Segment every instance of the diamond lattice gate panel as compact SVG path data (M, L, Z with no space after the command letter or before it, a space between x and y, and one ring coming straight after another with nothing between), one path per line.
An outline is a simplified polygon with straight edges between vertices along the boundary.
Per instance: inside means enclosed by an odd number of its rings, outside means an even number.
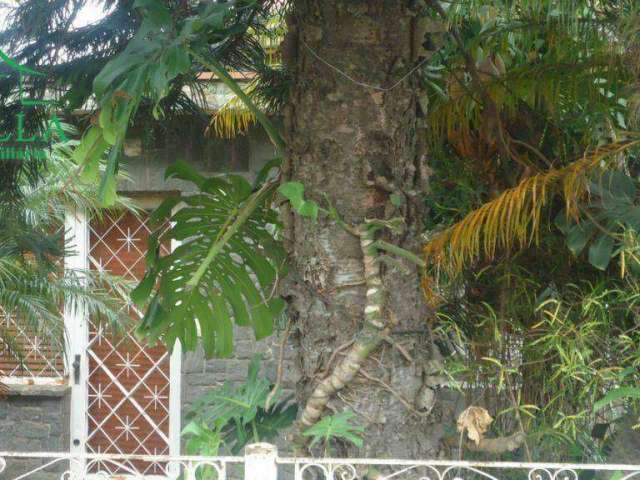
M5 336L12 339L13 344L7 344L0 339L0 378L7 383L15 383L34 384L39 382L48 383L64 383L65 373L64 357L61 339L61 332L41 332L35 335L26 321L17 319L15 315L7 314L5 310L0 307L0 327L4 332Z
M67 372L65 367L64 344L64 332L59 323L54 321L43 322L42 328L36 329L33 323L27 318L17 315L15 310L6 310L0 306L0 329L3 333L0 337L0 382L8 384L20 384L24 385L43 384L65 384ZM60 272L51 275L52 280L57 279L63 272L63 265L59 264Z
M124 307L133 320L132 325L121 332L116 332L92 318L88 324L89 335L86 353L88 358L87 399L88 434L86 441L86 453L107 454L156 455L168 455L170 446L169 432L170 428L170 355L163 346L149 347L134 336L135 325L143 313L128 301ZM147 242L150 231L147 215L139 216L128 212L105 214L102 218L91 220L89 227L89 261L91 268L105 271L132 281L140 280L144 273ZM125 468L106 465L96 465L96 469L122 474L133 472L152 475L162 475L165 465L132 461ZM170 246L166 242L160 247L165 254L169 252Z

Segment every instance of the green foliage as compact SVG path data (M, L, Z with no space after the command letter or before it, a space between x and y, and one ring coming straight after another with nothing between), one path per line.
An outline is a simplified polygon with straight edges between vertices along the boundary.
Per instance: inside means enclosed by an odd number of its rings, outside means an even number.
M69 251L72 238L63 229L65 214L76 209L85 210L89 216L98 214L98 203L94 186L80 182L78 169L72 158L72 152L78 141L70 140L53 144L47 160L47 169L35 184L24 177L19 177L18 196L0 191L0 308L4 314L14 317L16 322L25 330L48 339L52 348L64 348L64 328L60 307L65 305L72 311L81 309L91 315L113 325L128 321L121 312L122 300L114 297L113 289L126 291L128 286L120 280L95 271L62 269L63 256ZM24 353L13 342L14 331L5 324L0 329L0 341L9 346L15 358L22 359ZM70 136L74 133L72 128L65 126ZM117 205L126 209L127 204Z
M117 170L119 150L115 137L133 123L144 126L146 133L155 129L177 133L188 131L198 120L205 129L204 95L202 83L197 79L202 67L192 63L188 46L196 47L202 54L227 68L244 71L256 70L270 76L272 70L264 67L266 54L259 40L260 36L270 28L266 24L273 1L240 0L235 2L115 1L111 0L58 0L44 3L40 0L26 0L18 3L0 5L5 21L0 36L0 45L19 63L46 72L26 87L29 95L36 98L53 91L59 93L58 102L67 111L86 108L93 94L97 94L98 109L96 131L86 143L97 156L105 150L114 150L107 177L103 180L101 195L106 204L114 199L113 173ZM4 128L17 109L15 92L18 88L18 78L15 74L0 77L0 122ZM104 15L94 23L81 27L76 26L78 12L89 4L91 8L104 9ZM87 167L87 175L97 180L94 155L82 155L79 162ZM35 125L45 120L41 112L34 112L28 115Z
M605 270L608 266L611 259L619 255L630 254L630 260L629 265L624 265L638 272L639 265L633 251L629 252L627 246L629 234L640 231L640 209L637 182L630 176L620 171L608 171L591 182L589 186L589 198L581 207L584 213L582 220L577 222L570 218L564 211L560 212L556 218L556 225L566 235L567 246L574 255L579 255L589 243L588 254L589 263L600 270Z
M624 102L631 97L627 87L633 78L633 60L628 58L628 45L634 41L637 29L629 27L638 16L637 3L606 1L595 7L587 1L571 2L480 0L461 3L447 10L446 16L458 38L450 36L430 63L426 86L429 93L429 123L435 145L447 140L464 156L474 155L483 163L498 150L502 156L511 156L531 166L544 167L547 159L566 158L581 154L581 145L593 143L616 128L627 130L630 123ZM512 140L527 143L533 150Z
M86 178L96 181L100 178L100 197L105 205L111 205L116 199L115 174L118 170L119 158L127 130L143 101L150 103L154 118L159 120L165 117L164 101L184 76L195 77L198 72L197 61L212 71L235 92L259 120L278 146L282 145L279 135L265 115L257 109L237 84L226 72L220 60L224 59L229 47L226 42L247 30L260 5L254 2L247 2L241 9L232 3L208 3L200 10L186 16L177 15L163 2L139 0L132 5L141 12L142 20L138 29L121 53L111 59L94 79L93 88L100 109L97 124L89 128L78 151L76 160L83 166ZM97 162L106 149L109 153L107 167L102 177L98 176Z
M640 399L640 388L636 387L621 387L610 391L601 399L594 403L593 410L595 412L602 410L604 408L612 405L616 402L622 399Z
M595 424L613 422L625 409L603 407L594 413L594 405L614 389L633 387L638 378L635 372L621 381L619 372L638 369L640 337L635 312L638 296L638 233L637 150L629 142L636 138L638 89L638 3L633 1L573 2L477 0L456 3L441 11L433 1L428 16L447 25L444 32L431 34L429 40L438 50L428 61L422 76L426 97L421 101L436 183L426 201L431 208L427 247L434 260L424 285L429 300L438 312L438 343L447 356L447 373L474 402L479 391L485 391L484 402L495 417L495 434L512 434L524 425L530 447L514 453L509 459L604 461L609 434L597 439L589 433ZM621 142L631 146L590 163L589 169L572 170L574 166L587 166L589 154ZM638 400L629 397L616 405L634 409Z
M232 318L240 325L252 326L258 338L271 334L273 322L283 308L283 301L273 297L278 271L283 262L283 254L269 229L278 225L267 203L275 183L266 183L254 192L249 184L240 177L231 176L224 179L201 179L182 164L177 164L167 172L197 183L201 193L182 199L187 206L173 216L169 214L176 201L168 200L154 217L160 221L171 217L175 223L168 234L172 239L183 241L183 245L167 258L160 259L152 247L149 257L150 271L134 294L137 303L150 305L139 331L156 339L161 337L172 346L178 338L187 349L194 348L199 338L203 338L206 355L228 356L232 349ZM278 132L264 113L260 112L225 70L226 65L246 66L262 52L252 35L260 32L259 22L263 20L263 3L254 1L210 2L194 7L187 5L177 8L173 2L138 0L126 7L117 6L116 11L124 10L138 19L137 30L120 51L110 51L109 60L93 78L93 90L99 111L80 142L73 150L72 159L82 172L81 181L90 184L99 183L99 197L103 206L113 206L118 199L116 188L121 152L127 132L139 109L149 106L156 120L165 120L170 99L176 101L188 77L194 83L203 66L216 74L251 110L267 131L279 149L283 144ZM182 278L189 279L185 288L178 287ZM160 280L156 289L155 278Z
M349 442L360 448L363 446L362 434L364 433L364 427L354 422L355 414L348 409L337 414L326 416L303 432L303 436L312 438L310 446L313 446L321 441L326 451L331 441L337 439Z
M255 2L241 2L242 8L232 3L208 3L201 8L175 12L166 2L140 0L132 3L141 17L136 33L126 42L126 46L105 64L93 80L93 89L99 109L96 123L85 132L82 142L76 153L76 161L83 166L85 180L100 183L100 197L104 205L112 206L116 198L116 178L121 150L127 130L141 107L148 105L156 120L165 119L172 102L176 105L188 104L180 93L187 79L194 83L200 68L193 61L194 54L201 60L206 56L207 68L212 69L234 90L238 85L227 75L222 63L241 56L239 44L232 50L225 41L242 37L255 19L260 17L261 5ZM263 125L274 137L277 133L262 112L254 112ZM105 171L100 176L99 163L106 150L108 159ZM75 79L66 79L77 87ZM254 48L257 42L247 41ZM247 98L241 98L245 103L251 101Z
M169 11L163 2L135 1L134 6L143 10L144 18L139 29L120 55L108 62L94 80L93 87L100 106L99 123L90 129L83 140L84 154L78 158L79 163L86 165L85 173L96 172L95 165L96 155L101 156L106 148L110 150L106 173L102 177L100 185L100 193L105 205L111 205L115 199L116 192L115 175L118 165L118 159L130 121L144 96L149 97L154 104L154 114L157 118L162 115L159 104L168 92L168 86L178 75L186 73L191 64L185 45L189 32L185 30L181 35L176 36L175 26ZM227 7L212 3L212 9L219 10L223 18L213 17L209 25L213 28L223 28L219 21L224 20L224 11Z
M233 348L233 323L252 328L258 339L272 334L274 321L284 309L284 301L273 294L276 283L283 272L285 254L269 227L278 228L277 214L270 207L269 184L264 184L259 191L261 195L252 194L252 186L241 176L233 176L205 178L185 163L178 162L167 169L166 175L193 183L199 191L195 194L166 199L151 217L161 227L151 236L145 276L131 296L138 305L149 304L138 333L164 342L171 347L178 338L184 349L194 350L201 338L207 356L230 356ZM178 241L180 245L169 255L160 258L157 247L159 236L168 221L171 225L162 238Z
M186 445L188 454L205 455L216 455L221 447L225 447L233 454L238 454L247 443L273 440L285 429L292 425L296 417L297 407L289 398L281 399L278 391L273 399L275 401L270 408L266 409L266 403L272 388L268 380L259 376L260 364L260 357L255 355L249 366L247 380L238 387L227 382L221 387L205 394L195 401L187 415L191 422L183 429L183 435L188 437Z
M301 216L310 218L315 221L317 218L320 207L316 202L304 199L304 185L299 182L294 182L293 181L284 183L278 188L278 192L283 196L288 199L295 211Z
M616 401L639 381L640 350L636 347L640 341L634 313L640 294L637 280L629 276L622 280L612 280L602 276L598 282L560 285L539 284L535 272L518 270L501 265L498 277L499 281L509 278L510 295L503 297L502 310L496 310L488 303L476 303L471 295L447 313L441 312L441 323L437 333L449 350L445 369L469 391L485 389L488 384L495 387L495 397L485 399L491 410L497 413L496 427L499 433L507 434L514 430L514 412L519 411L529 431L533 453L538 458L567 459L578 443L583 452L598 450L603 445L587 434L595 423L610 423L624 412ZM492 271L485 271L466 286L477 296L488 299L500 291ZM627 405L638 404L633 395L627 395ZM615 386L619 387L621 392L603 396ZM574 460L598 460L593 457L583 456ZM549 272L549 278L558 278L558 272Z

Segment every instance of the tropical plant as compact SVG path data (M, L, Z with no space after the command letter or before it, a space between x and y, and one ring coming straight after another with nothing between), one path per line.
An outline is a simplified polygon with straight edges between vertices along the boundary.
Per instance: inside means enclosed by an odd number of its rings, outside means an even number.
M554 223L566 237L568 247L576 257L589 245L587 258L590 264L601 270L605 270L613 257L620 256L621 277L630 268L637 274L638 270L637 244L634 233L640 231L640 211L637 205L639 197L637 190L637 182L629 175L619 171L608 171L591 182L587 189L589 196L581 207L582 219L578 223L563 211L559 213Z
M498 251L509 251L512 247L525 248L533 244L539 237L540 222L543 218L542 209L550 203L555 193L564 196L565 209L558 218L561 225L573 222L575 226L584 208L579 204L589 194L602 193L602 189L596 190L602 183L607 184L614 177L626 187L633 181L620 175L607 174L589 183L589 179L594 177L594 170L602 169L611 158L637 145L638 141L627 141L599 147L579 160L561 169L554 169L526 178L515 187L506 190L455 224L431 238L424 248L424 253L430 263L448 267L454 275L461 272L464 266L478 259L482 253L488 261L494 259ZM603 197L610 202L602 207L609 210L622 207L617 203L625 199L616 199L611 192ZM574 235L585 225L579 224L570 232ZM619 221L620 215L611 217L607 223ZM599 262L597 266L602 269L608 264L608 256L606 263ZM634 201L626 193L626 205ZM613 250L613 243L605 240L608 246ZM591 233L595 227L593 223L588 228ZM589 239L585 231L584 244ZM612 235L605 235L604 239L612 239ZM582 250L571 248L574 254ZM564 229L569 234L568 224ZM624 213L630 216L633 211Z
M526 433L527 442L510 456L600 459L602 442L588 433L605 409L594 412L594 405L612 389L632 387L635 373L622 382L616 374L638 366L636 239L637 134L638 90L638 4L633 1L474 0L467 2L382 2L361 7L349 2L296 0L288 66L295 82L282 82L291 93L284 127L289 142L281 176L252 188L234 177L209 181L185 172L204 191L189 198L184 215L172 214L190 250L164 260L151 255L156 264L136 295L139 303L154 295L142 331L170 343L179 337L191 349L203 333L209 354L229 354L229 320L254 322L246 300L269 302L279 275L260 273L247 249L257 241L244 233L252 219L259 222L278 181L288 233L293 233L290 252L303 293L287 292L303 350L312 338L314 351L350 349L338 362L321 354L299 356L308 377L298 390L308 398L299 426L317 428L329 402L341 403L342 389L354 389L363 406L378 382L353 382L373 353L388 343L397 355L379 355L375 367L389 376L417 366L427 387L439 345L449 372L470 400L480 391L496 413L495 434ZM204 3L140 0L121 8L140 28L120 36L118 56L103 56L104 66L93 84L99 110L73 157L87 180L100 181L103 202L113 203L120 150L129 126L144 109L162 123L181 87L207 69L229 88L264 128L281 154L285 143L256 100L260 80L247 92L226 72L235 59L250 68L265 61L255 35L269 17L268 2L249 1ZM400 246L417 244L424 220L431 230L426 232L424 285L435 319L411 297L415 290L393 265L399 259L422 265ZM404 329L425 332L411 341L420 355L433 354L429 361L406 354L395 333ZM240 268L252 280L234 297L228 275ZM383 422L370 421L363 433L372 439L390 432ZM201 212L220 202L211 232ZM420 415L409 401L393 403L408 416ZM405 220L406 231L382 228L398 217ZM425 434L421 422L405 422L414 435ZM396 38L397 32L411 31L411 47ZM220 314L225 324L201 323L213 314ZM158 216L168 218L177 201L170 201ZM101 176L99 160L108 150L108 163ZM174 276L166 265L184 269L189 274ZM179 307L180 318L159 308ZM423 202L429 176L434 188ZM202 440L217 450L216 436ZM222 257L227 274L214 269ZM334 32L337 19L349 32ZM201 230L190 229L187 211ZM423 203L436 207L424 218ZM384 398L398 397L387 385ZM23 55L36 46L26 40ZM327 318L337 327L327 334ZM289 207L304 218L290 218ZM188 232L201 234L192 243ZM367 45L375 54L362 56ZM636 406L633 394L625 405ZM329 208L319 207L325 195Z
M297 412L297 405L288 398L281 398L281 392L266 379L259 376L261 357L256 354L250 363L247 378L243 384L235 386L227 382L221 387L204 394L193 403L187 416L191 420L182 432L187 438L187 453L201 455L217 455L220 448L223 447L233 454L238 454L247 443L273 440L294 422Z
M11 317L23 330L47 339L52 349L63 350L65 333L61 311L62 305L71 311L80 310L116 327L125 320L121 313L122 301L114 297L114 290L126 291L128 286L120 280L100 272L63 268L64 255L70 252L71 239L64 228L65 216L81 208L90 216L100 214L95 188L78 180L80 170L72 158L73 150L78 143L75 139L53 144L46 160L47 168L35 184L31 178L20 177L18 191L4 192L0 197L0 310L4 316ZM15 330L4 321L0 328L0 340L19 363L25 360L20 344L15 341ZM132 207L126 201L118 205L122 208ZM69 136L77 132L67 126Z
M328 455L330 445L332 441L341 440L352 443L359 447L363 446L362 434L364 431L364 427L355 422L355 415L351 410L346 410L332 415L328 415L318 422L304 431L303 436L311 438L310 448L318 443L322 443L324 447L325 456Z
M194 183L198 190L196 194L166 199L152 215L152 221L161 225L171 224L168 230L160 229L164 239L176 240L181 244L169 255L160 257L158 231L150 237L146 276L132 294L133 299L142 306L152 298L138 331L153 339L161 339L171 347L178 338L185 349L194 350L201 339L207 356L230 356L233 350L233 322L241 326L251 326L258 340L272 334L275 319L283 312L284 301L273 293L279 277L284 274L285 254L273 233L280 223L270 201L274 184L268 182L254 187L241 176L232 176L205 178L187 164L179 162L167 168L167 175Z
M561 459L576 448L575 442L580 441L586 455L575 459L598 459L587 455L590 448L598 450L604 440L592 438L585 434L596 424L611 424L624 413L624 409L604 409L610 406L620 406L619 401L637 381L638 350L636 345L639 340L634 313L638 298L637 279L630 277L614 280L601 277L598 283L587 283L545 286L538 284L533 272L519 271L500 266L500 280L509 282L510 293L496 311L489 303L475 303L474 297L489 298L497 289L495 277L488 270L478 274L473 282L469 281L466 286L472 293L455 307L447 305L441 310L441 324L437 331L448 352L446 368L459 383L461 390L474 399L473 392L485 390L489 384L494 388L495 396L485 395L483 400L497 416L496 432L507 433L522 428L528 432L531 455L540 457L553 455L552 448ZM629 393L626 404L631 408L634 396Z
M427 136L437 160L435 173L461 178L461 184L427 197L433 208L424 251L427 268L423 285L428 302L438 310L438 339L446 355L446 369L472 403L475 393L495 384L495 395L484 394L484 401L497 418L493 427L498 434L525 431L524 456L601 461L616 418L623 410L603 411L606 402L638 380L632 375L621 383L618 373L637 368L638 325L634 315L637 298L637 134L630 130L637 125L637 58L630 54L638 45L638 30L630 23L639 15L635 2L519 2L487 1L460 2L445 10L432 1L432 18L446 19L450 28L424 73ZM589 435L595 424L608 424L610 432L598 437ZM624 405L634 409L633 394Z
M226 71L221 62L228 51L231 40L228 29L235 28L243 32L249 28L249 23L260 11L260 6L248 1L246 6L227 3L209 3L200 11L184 18L173 15L168 7L162 2L139 0L133 4L142 11L142 24L121 54L110 61L94 79L94 89L100 109L97 124L88 129L79 150L79 163L85 164L85 174L100 182L100 194L105 205L109 205L116 199L115 176L124 139L130 122L144 101L151 103L154 117L158 119L164 116L163 101L181 76L197 74L192 64L199 63L217 75L233 92L244 100L278 147L282 147L282 140L263 112L250 102L240 87ZM96 162L105 151L109 152L106 175L97 175Z
M271 115L279 114L284 106L287 91L288 75L281 64L280 46L283 42L286 31L284 17L287 7L286 2L276 2L268 9L268 17L264 23L264 27L260 32L256 32L256 38L265 51L265 56L256 58L252 66L252 72L253 78L243 87L243 91L259 106L261 110ZM233 95L225 104L212 114L207 131L223 138L233 138L239 135L246 134L251 126L258 122L255 115L238 95Z

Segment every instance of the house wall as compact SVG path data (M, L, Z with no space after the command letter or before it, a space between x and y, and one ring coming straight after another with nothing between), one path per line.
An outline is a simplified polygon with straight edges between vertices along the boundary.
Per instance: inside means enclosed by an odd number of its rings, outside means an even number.
M41 387L21 387L19 392L14 390L6 400L0 400L0 451L69 451L69 391L58 387L48 390ZM183 356L181 393L183 421L189 407L198 396L226 381L241 382L245 380L249 362L256 353L264 353L263 371L274 380L280 345L278 334L261 341L256 341L251 330L244 328L235 328L235 352L233 357L228 359L205 359L202 351L188 353ZM164 170L176 157L164 150L145 150L134 140L128 144L127 152L128 156L125 169L132 180L120 183L120 191L135 196L157 194L168 191L189 191L193 186L180 181L164 179ZM230 141L221 141L209 149L216 154L210 158L184 158L205 175L221 171L233 171L251 177L269 160L275 157L274 149L260 129L255 127L243 141L243 146L241 150L246 156L239 168L233 168L234 157L238 152L233 150ZM284 387L293 386L299 377L296 372L293 349L288 345L285 349L284 376ZM18 469L13 472L27 471L34 467L33 462L10 462ZM0 478L12 478L17 475L6 475L7 470ZM47 474L40 478L48 480ZM37 392L35 396L28 392Z

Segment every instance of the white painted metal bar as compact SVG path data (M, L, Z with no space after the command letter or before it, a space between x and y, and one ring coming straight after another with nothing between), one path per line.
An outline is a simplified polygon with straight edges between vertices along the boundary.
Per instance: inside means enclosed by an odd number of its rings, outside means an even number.
M72 308L67 304L64 308L64 317L66 344L66 364L71 386L70 433L70 454L77 456L83 454L88 430L88 426L86 414L88 402L86 380L88 373L88 362L84 353L88 337L88 327L86 313L78 308ZM65 216L65 233L72 236L69 242L71 252L64 258L64 265L65 271L82 270L88 269L89 233L85 212L68 210ZM73 464L76 470L81 471L85 465L81 462Z
M153 461L191 461L195 462L218 461L222 461L228 463L244 463L245 456L217 456L213 457L207 456L191 456L181 455L177 456L145 455L103 454L87 454L89 453L78 454L63 452L29 452L7 451L0 451L0 457L5 459L9 458L24 459L30 458L71 460L75 459L94 460L126 460L152 462Z
M578 480L580 471L618 472L619 479L630 480L640 477L640 465L618 464L606 464L523 462L500 462L356 458L278 458L276 446L262 443L246 446L244 457L234 456L207 457L203 456L166 456L62 453L46 452L0 452L0 473L6 470L13 460L40 459L43 463L27 472L21 472L10 480L27 480L31 475L56 465L65 466L67 461L71 464L70 471L61 472L60 480L83 480L91 478L114 478L108 471L94 471L96 465L111 465L127 471L114 476L148 480L162 477L137 472L130 467L132 461L156 462L167 466L167 472L181 472L187 480L197 478L196 472L205 467L216 473L216 480L228 480L228 465L244 465L244 480L276 480L283 467L290 476L293 472L295 480L319 479L326 480L360 480L366 467L373 467L377 473L375 478L384 480L399 479L463 480L481 477L491 480L500 480L500 471L510 471L509 478L521 471L523 480ZM78 472L74 465L85 465L85 470ZM238 474L242 471L237 468L232 471ZM68 474L77 471L77 476Z
M402 466L410 465L414 466L453 467L467 468L471 467L497 469L539 469L543 468L554 469L593 470L604 471L640 471L640 464L606 464L582 463L504 462L463 461L447 460L421 460L399 459L353 458L345 458L277 457L277 464L292 464L359 465Z
M176 342L171 353L170 362L169 411L169 452L171 456L178 456L181 452L181 418L182 414L181 410L182 366L182 348L178 339ZM179 247L181 242L173 239L171 241L171 250L172 252ZM178 476L179 472L169 471L170 475L173 479ZM173 214L177 211L179 207L174 207Z
M346 464L359 465L383 465L396 466L413 465L417 466L468 467L499 469L537 469L541 468L610 471L640 471L640 464L577 463L537 462L494 462L472 461L440 460L383 459L369 458L324 458L302 457L276 457L275 461L279 464L304 464L308 463L342 465ZM191 456L185 455L171 456L101 454L77 454L62 452L32 452L0 451L0 458L26 459L30 458L72 460L76 459L93 460L113 460L166 461L199 462L216 461L231 463L244 463L245 456Z

